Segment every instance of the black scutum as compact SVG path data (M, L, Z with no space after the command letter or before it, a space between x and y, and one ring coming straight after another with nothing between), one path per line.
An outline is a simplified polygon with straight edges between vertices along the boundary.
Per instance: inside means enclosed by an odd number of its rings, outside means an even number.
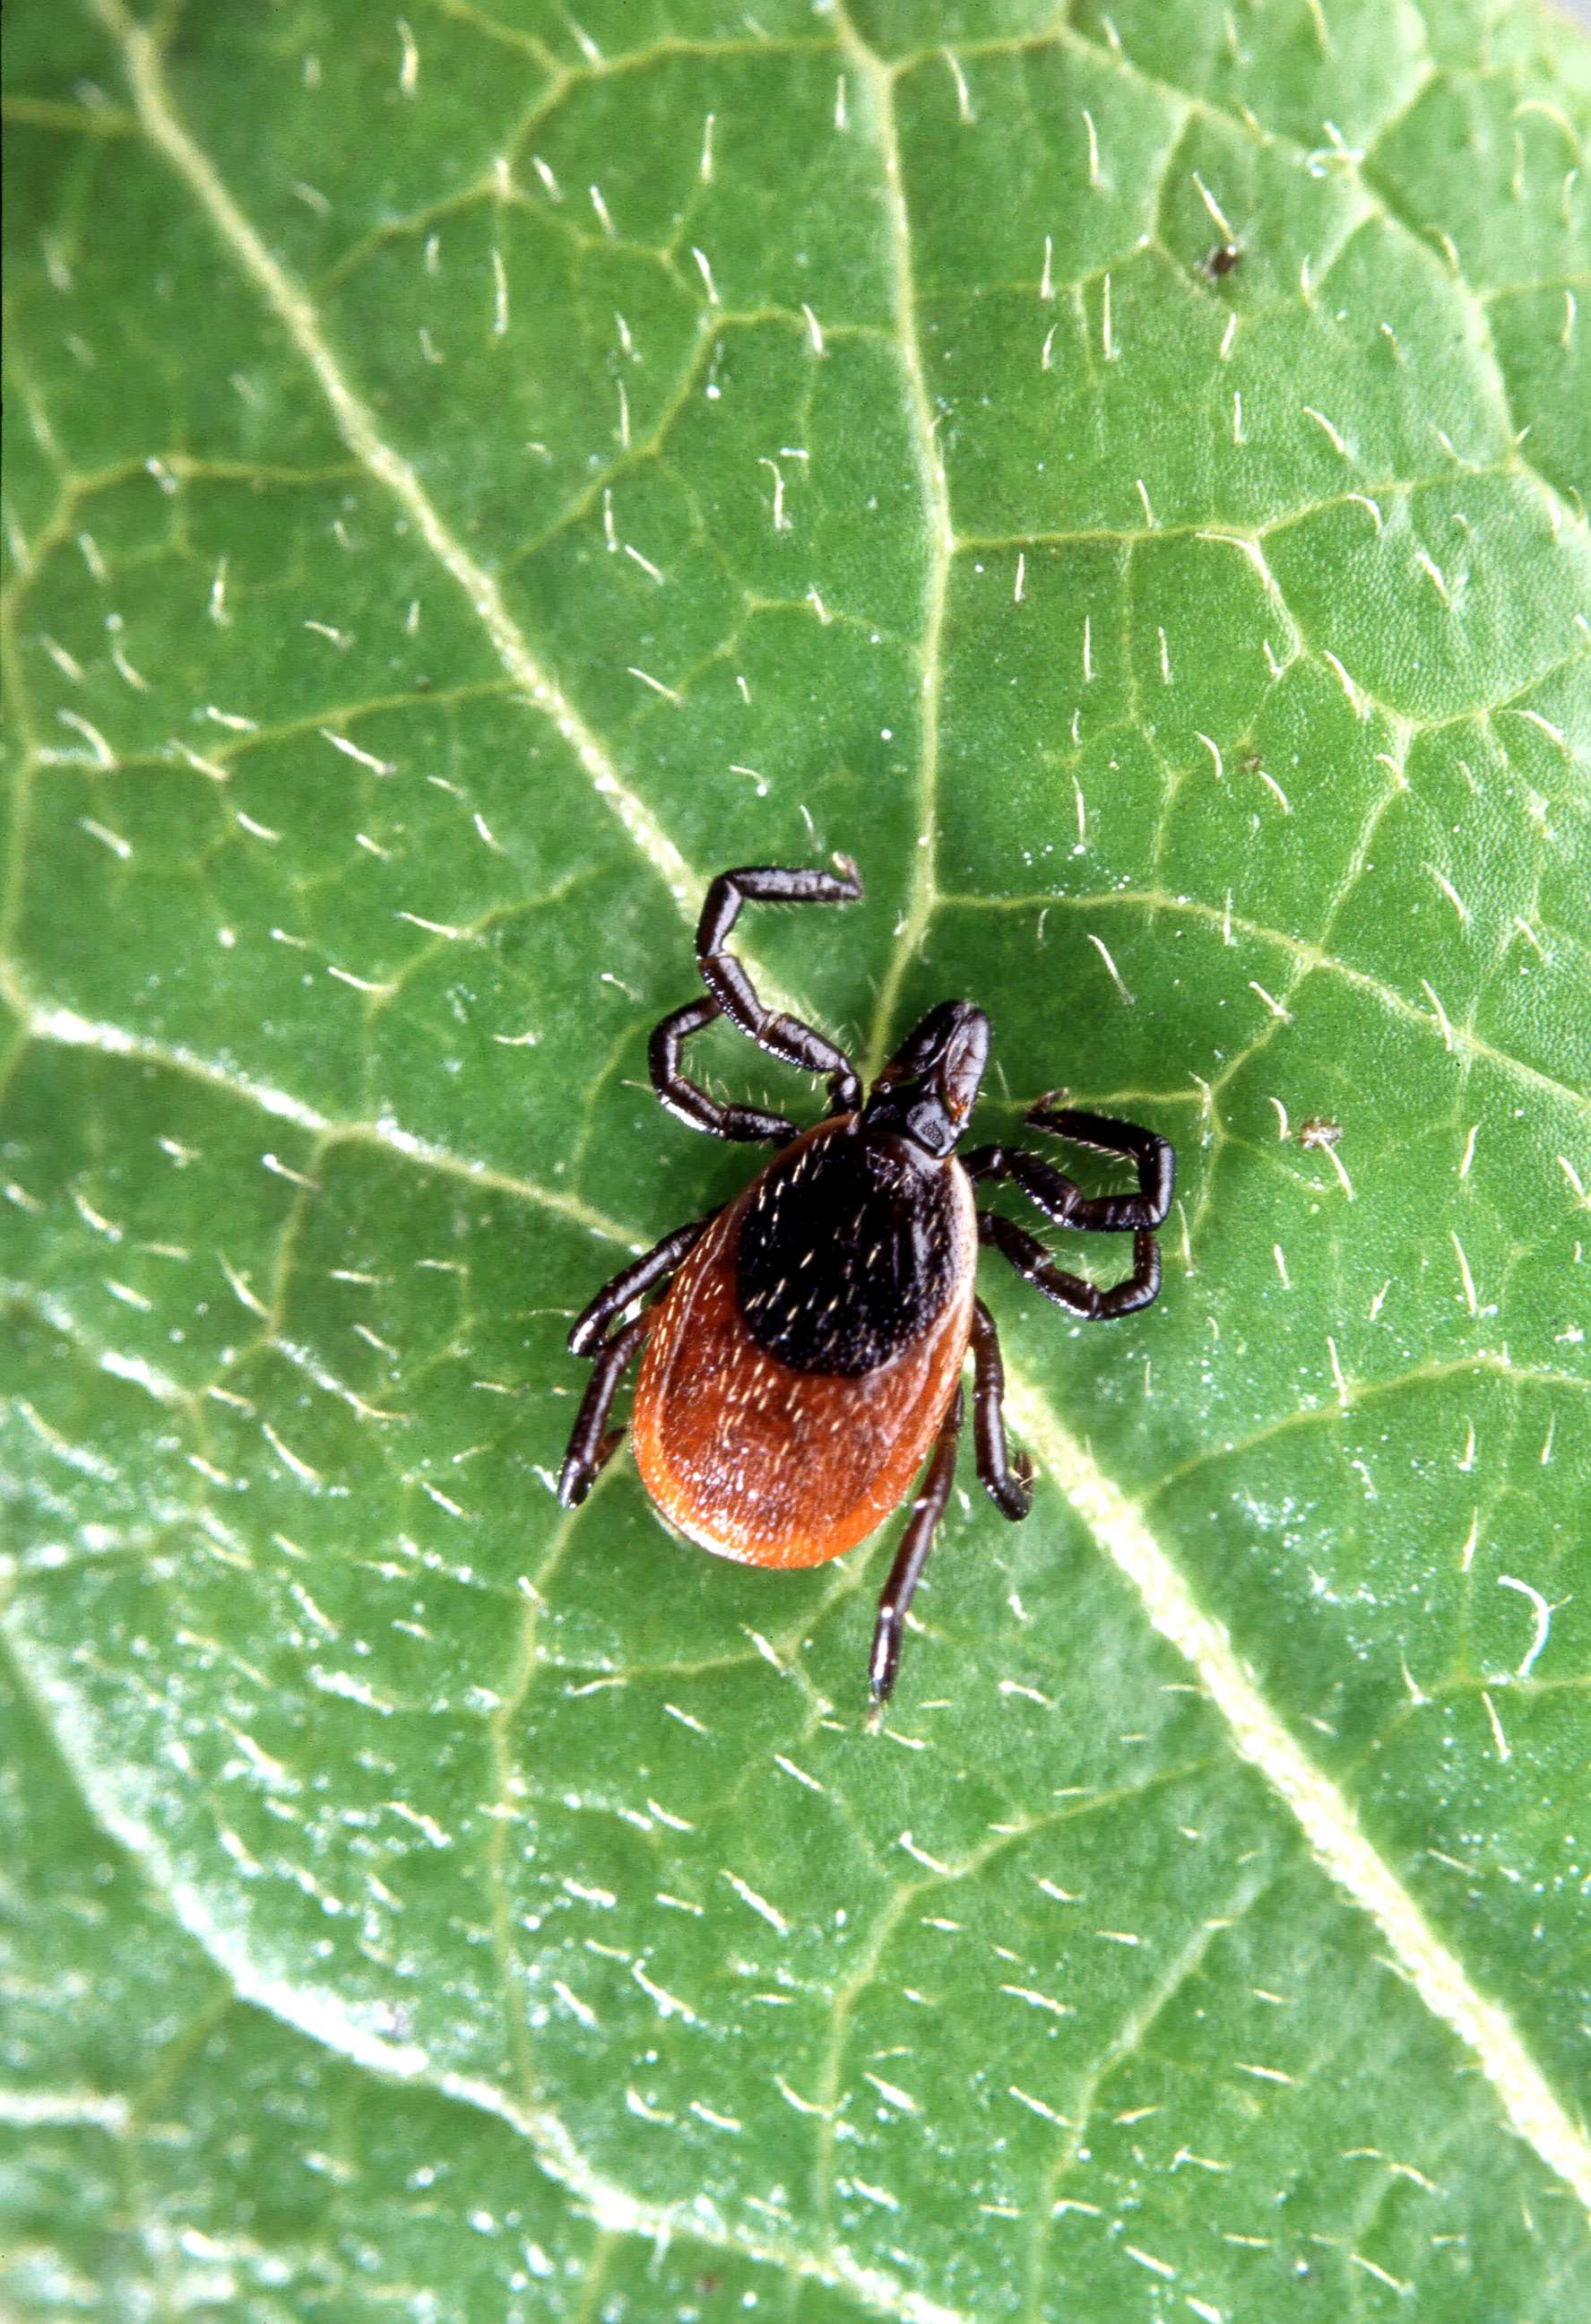
M798 1371L856 1378L876 1370L901 1353L941 1313L952 1291L958 1256L953 1189L943 1167L919 1164L895 1141L843 1132L801 1148L769 1167L748 1206L740 1234L737 1285L740 1307L751 1335L765 1351Z

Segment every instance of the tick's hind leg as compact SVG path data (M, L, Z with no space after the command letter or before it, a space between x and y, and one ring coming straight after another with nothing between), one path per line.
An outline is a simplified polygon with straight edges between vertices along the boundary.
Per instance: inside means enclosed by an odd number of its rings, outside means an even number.
M601 1349L600 1334L634 1299L678 1266L712 1222L716 1213L676 1229L609 1279L578 1316L568 1335L568 1351L580 1358L594 1354Z
M622 1429L608 1430L607 1424L621 1379L653 1320L648 1309L605 1339L600 1336L632 1301L677 1268L718 1213L677 1228L610 1278L577 1318L567 1339L570 1352L593 1359L595 1365L572 1431L557 1489L558 1500L567 1508L579 1505L621 1439Z
M598 1349L592 1376L575 1422L559 1479L556 1497L563 1507L572 1508L584 1500L602 1467L622 1440L623 1429L608 1430L607 1424L621 1380L653 1320L650 1310L645 1310Z
M1014 1522L1025 1518L1031 1508L1033 1464L1025 1452L1018 1451L1014 1460L1008 1454L1003 1416L1004 1372L997 1329L992 1315L979 1298L974 1302L971 1341L975 1366L973 1404L975 1449L979 1478L1003 1515Z
M903 1644L905 1619L952 1487L958 1441L962 1420L963 1398L959 1385L939 1432L929 1467L912 1505L910 1517L881 1596L870 1660L869 1675L876 1716L880 1716L896 1683Z
M846 902L859 899L864 891L859 872L849 858L838 857L839 875L811 868L747 866L721 874L710 886L698 926L696 945L698 966L708 991L720 1010L765 1052L805 1072L827 1077L835 1111L854 1111L861 1102L860 1081L845 1054L820 1032L791 1016L769 1010L761 1002L743 965L725 946L743 903L751 900Z

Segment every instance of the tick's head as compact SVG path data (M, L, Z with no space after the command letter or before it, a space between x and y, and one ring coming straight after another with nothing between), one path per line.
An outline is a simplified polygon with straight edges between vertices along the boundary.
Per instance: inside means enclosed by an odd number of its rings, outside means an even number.
M990 1032L989 1020L981 1010L966 1001L950 1001L941 1003L922 1020L878 1074L861 1114L865 1127L898 1135L936 1158L950 1155L963 1131L978 1094L988 1057Z

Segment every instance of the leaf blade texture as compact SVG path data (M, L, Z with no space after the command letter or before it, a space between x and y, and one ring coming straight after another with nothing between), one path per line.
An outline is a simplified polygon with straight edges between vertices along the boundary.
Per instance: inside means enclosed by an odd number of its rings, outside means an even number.
M5 1188L7 1851L14 1979L3 2081L8 2301L363 2316L417 2285L506 2316L1009 2319L1567 2315L1587 2297L1584 1937L1591 966L1584 42L1529 10L1460 5L942 6L619 9L134 16L106 5L14 27L10 71ZM1041 1490L1024 1527L959 1496L933 1561L890 1732L861 1732L861 1670L887 1542L802 1578L736 1572L663 1536L623 1463L569 1517L547 1490L574 1408L566 1319L629 1252L734 1192L749 1163L661 1117L644 1084L647 1028L690 993L689 925L716 869L858 854L865 906L744 921L756 973L874 1063L923 1007L961 992L996 1019L989 1136L1053 1084L1163 1129L1182 1161L1163 1301L1143 1319L1088 1332L989 1276ZM702 1046L714 1081L783 1107L800 1092L716 1033Z

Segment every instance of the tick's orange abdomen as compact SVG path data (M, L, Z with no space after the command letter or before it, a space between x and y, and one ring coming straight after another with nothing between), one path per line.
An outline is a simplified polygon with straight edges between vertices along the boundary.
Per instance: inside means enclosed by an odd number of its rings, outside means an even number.
M959 1380L971 1321L976 1230L970 1183L957 1163L947 1160L943 1227L950 1239L943 1305L883 1362L860 1372L797 1369L760 1345L746 1321L740 1264L740 1235L768 1172L716 1219L681 1268L659 1307L647 1342L633 1414L632 1442L640 1479L662 1514L695 1544L734 1561L777 1568L809 1566L838 1557L870 1534L906 1498L931 1447ZM819 1143L851 1134L850 1117L809 1132L770 1168L786 1173L819 1159Z

